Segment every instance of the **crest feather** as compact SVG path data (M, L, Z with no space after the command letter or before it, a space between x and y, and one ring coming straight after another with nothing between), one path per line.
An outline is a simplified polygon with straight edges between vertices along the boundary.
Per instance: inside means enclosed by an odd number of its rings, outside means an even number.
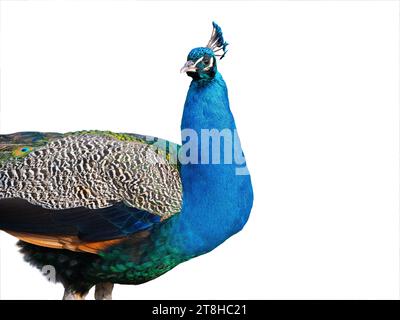
M211 37L207 45L207 47L213 50L214 54L222 59L225 55L227 51L226 48L229 44L224 40L222 31L219 25L214 22L213 23L213 29ZM220 52L222 49L222 53Z

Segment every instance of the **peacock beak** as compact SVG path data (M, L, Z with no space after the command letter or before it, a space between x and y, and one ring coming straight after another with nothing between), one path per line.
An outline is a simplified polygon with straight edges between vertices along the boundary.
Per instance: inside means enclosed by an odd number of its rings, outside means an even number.
M180 73L189 72L196 72L197 70L196 66L194 62L189 60L189 62L188 60L182 68L181 67Z

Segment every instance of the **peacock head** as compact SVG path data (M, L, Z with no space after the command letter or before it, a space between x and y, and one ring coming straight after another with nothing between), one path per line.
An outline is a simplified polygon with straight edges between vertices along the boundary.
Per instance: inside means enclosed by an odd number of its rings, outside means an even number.
M217 72L217 58L222 59L225 55L227 51L226 48L228 44L224 40L221 28L213 21L213 29L211 37L206 47L200 47L192 49L188 54L187 61L181 70L181 73L185 72L189 76L193 78L193 80L212 80Z

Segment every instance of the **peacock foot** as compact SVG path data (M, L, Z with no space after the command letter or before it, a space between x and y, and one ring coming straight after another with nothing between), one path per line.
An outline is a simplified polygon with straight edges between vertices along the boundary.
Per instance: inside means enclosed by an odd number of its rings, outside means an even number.
M108 282L104 282L106 283L100 283L95 286L95 299L98 300L112 300L112 292L114 285L115 284Z

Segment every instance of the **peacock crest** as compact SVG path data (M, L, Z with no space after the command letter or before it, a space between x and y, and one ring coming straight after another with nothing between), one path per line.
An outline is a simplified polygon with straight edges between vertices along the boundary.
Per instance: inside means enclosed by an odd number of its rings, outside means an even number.
M226 48L229 44L225 41L224 40L222 30L220 26L214 22L213 23L213 29L211 37L206 47L212 49L215 55L221 59L225 56L227 52ZM222 49L222 53L220 52Z

